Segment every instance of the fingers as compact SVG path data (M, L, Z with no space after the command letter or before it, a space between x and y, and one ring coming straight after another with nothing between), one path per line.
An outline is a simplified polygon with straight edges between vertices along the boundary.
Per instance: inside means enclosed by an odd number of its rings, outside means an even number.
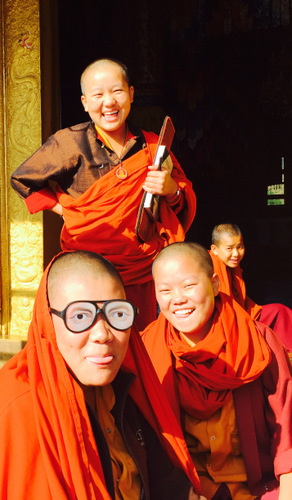
M149 171L148 173L145 181L143 187L145 190L154 194L164 195L164 192L166 184L166 176L167 172L165 171L159 171L155 170L157 171Z
M162 196L173 195L177 192L177 184L175 180L171 176L166 169L160 170L153 169L150 166L143 187L144 190L153 194L162 195Z

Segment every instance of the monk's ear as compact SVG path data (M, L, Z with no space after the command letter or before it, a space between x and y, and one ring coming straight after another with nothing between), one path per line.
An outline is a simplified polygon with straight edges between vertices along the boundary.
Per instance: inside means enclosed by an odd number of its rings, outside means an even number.
M215 298L218 295L220 286L220 280L218 274L214 273L212 277L212 285Z
M134 99L134 87L132 86L131 85L129 89L130 97L130 102L133 103Z
M217 248L216 245L212 244L211 247L212 252L216 255L218 254Z
M81 95L81 101L85 111L88 112L87 100L86 99L85 95Z

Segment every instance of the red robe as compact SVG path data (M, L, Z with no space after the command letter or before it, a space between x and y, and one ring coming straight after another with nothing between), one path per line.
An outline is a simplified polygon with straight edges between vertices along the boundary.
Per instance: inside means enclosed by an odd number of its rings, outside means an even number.
M183 418L184 412L204 421L225 403L232 390L242 450L246 466L249 488L252 494L260 495L277 487L275 476L292 470L292 431L291 408L292 386L291 369L285 349L271 330L259 323L255 323L245 311L233 300L222 293L216 299L215 314L210 331L197 345L191 347L181 340L178 333L162 314L142 332L142 338L162 385L174 411ZM263 335L267 338L269 345L264 341Z
M29 498L39 498L43 500L111 500L107 490L101 463L89 418L82 389L70 373L57 346L54 327L48 307L47 294L47 271L45 271L37 294L26 347L4 365L0 372L0 484L1 498L8 498L12 500L25 500ZM185 443L181 429L162 390L138 333L132 329L128 350L121 369L135 374L136 378L130 390L131 396L157 434L174 464L182 468L190 479L196 489L200 491L199 481Z
M257 320L270 327L278 336L288 350L292 353L292 310L287 306L278 303L268 304L261 306L256 303L246 295L246 290L245 283L242 277L242 270L239 266L235 269L227 267L211 249L209 252L213 262L214 268L214 272L217 273L220 279L220 291L235 299L248 313L252 318Z

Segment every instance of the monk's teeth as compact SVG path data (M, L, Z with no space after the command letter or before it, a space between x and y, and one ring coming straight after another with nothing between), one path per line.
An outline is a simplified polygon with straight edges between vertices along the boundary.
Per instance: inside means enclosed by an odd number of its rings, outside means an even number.
M184 310L179 310L174 312L175 315L177 316L181 316L189 314L194 310L190 309L186 309Z

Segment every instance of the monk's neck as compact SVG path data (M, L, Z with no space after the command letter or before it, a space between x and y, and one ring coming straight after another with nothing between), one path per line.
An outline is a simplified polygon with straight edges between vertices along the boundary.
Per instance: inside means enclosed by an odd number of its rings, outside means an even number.
M179 335L181 339L185 341L188 346L193 347L195 347L198 342L199 342L204 339L206 335L204 334L195 335L193 334L184 334L183 332L179 332Z
M105 138L110 145L111 149L116 153L118 157L121 157L126 144L127 137L128 131L127 125L126 125L122 128L117 130L110 133L108 133L104 131L102 131L102 133Z

